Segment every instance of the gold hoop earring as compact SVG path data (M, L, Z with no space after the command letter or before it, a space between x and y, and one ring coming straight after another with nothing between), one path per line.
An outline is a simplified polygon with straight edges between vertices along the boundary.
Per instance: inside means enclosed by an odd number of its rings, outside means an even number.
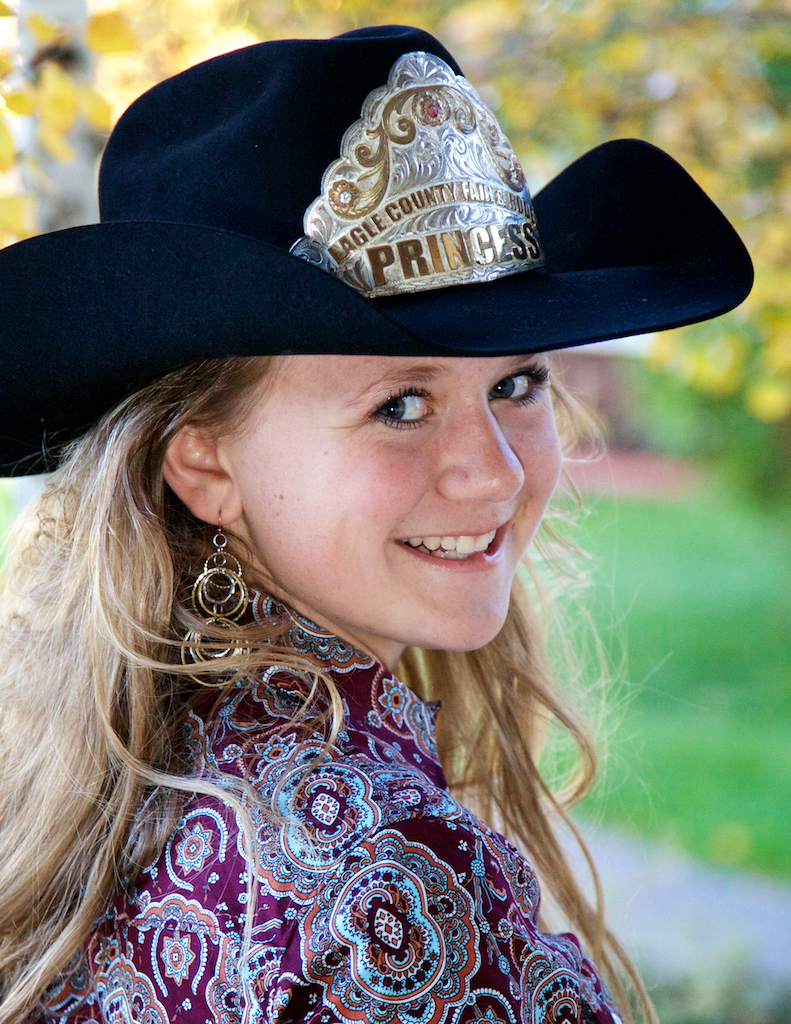
M194 612L205 620L206 625L221 629L232 629L245 612L249 603L249 590L243 578L241 564L233 555L226 551L227 539L220 522L213 538L214 550L205 561L202 571L193 584L191 602ZM184 665L207 663L215 659L246 654L249 649L235 644L219 650L205 650L206 641L199 631L191 630L184 636L184 644L181 649L181 660ZM192 679L204 686L223 687L226 681L214 681L189 673Z

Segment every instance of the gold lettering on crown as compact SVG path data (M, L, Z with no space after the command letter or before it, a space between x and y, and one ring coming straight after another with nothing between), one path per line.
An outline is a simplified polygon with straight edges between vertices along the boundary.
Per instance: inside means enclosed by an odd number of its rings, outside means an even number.
M541 253L533 226L529 221L507 223L504 227L496 225L474 227L469 231L451 231L397 240L396 244L369 245L363 248L371 269L374 285L379 295L396 294L405 290L403 286L406 282L445 275L476 266L534 264ZM345 258L343 250L338 254Z

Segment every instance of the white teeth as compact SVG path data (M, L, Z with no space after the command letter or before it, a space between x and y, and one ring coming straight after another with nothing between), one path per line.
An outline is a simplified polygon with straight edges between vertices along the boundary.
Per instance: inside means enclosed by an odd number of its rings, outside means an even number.
M495 538L496 529L489 533L477 537L469 535L453 536L412 537L407 539L406 543L414 548L422 547L437 557L448 558L465 558L474 553L486 550Z

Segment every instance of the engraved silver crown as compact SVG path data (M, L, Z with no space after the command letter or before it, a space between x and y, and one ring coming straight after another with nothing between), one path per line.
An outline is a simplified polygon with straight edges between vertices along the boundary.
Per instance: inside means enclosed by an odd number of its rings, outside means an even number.
M415 51L399 58L392 68L386 85L370 92L363 105L361 118L343 134L340 157L323 174L321 193L304 214L304 235L291 247L291 253L322 268L371 298L485 281L543 265L531 197L519 163L508 140L472 85L435 55Z

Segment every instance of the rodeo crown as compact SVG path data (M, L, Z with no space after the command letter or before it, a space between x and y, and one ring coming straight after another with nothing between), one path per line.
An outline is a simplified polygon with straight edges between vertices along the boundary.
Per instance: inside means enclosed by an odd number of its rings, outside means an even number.
M303 237L292 246L292 253L315 264L366 295L372 297L479 282L543 265L530 194L517 158L494 117L469 82L434 55L418 52L404 55L392 67L387 85L372 92L365 100L361 118L344 133L340 158L323 173L322 193L305 212Z

